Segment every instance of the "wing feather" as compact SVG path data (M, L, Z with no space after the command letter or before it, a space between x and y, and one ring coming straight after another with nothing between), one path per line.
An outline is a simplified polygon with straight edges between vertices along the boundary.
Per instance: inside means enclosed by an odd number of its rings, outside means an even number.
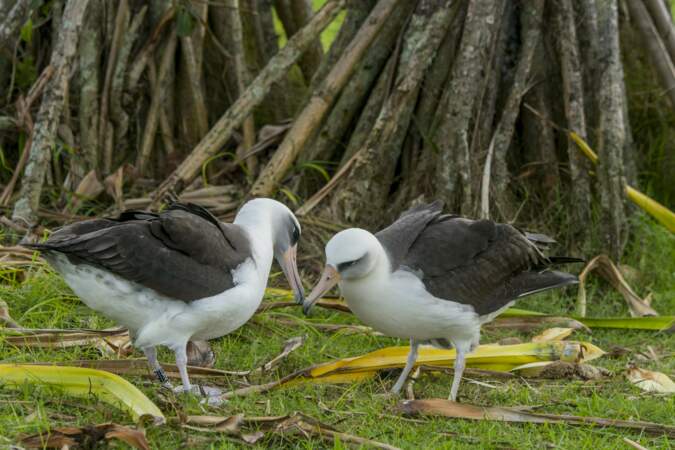
M187 301L191 301L215 295L234 286L232 271L250 255L250 244L246 232L237 225L219 223L209 212L205 213L194 205L180 206L173 205L169 210L159 214L130 211L123 212L117 219L97 219L81 222L64 227L56 232L45 242L28 246L47 252L60 252L75 262L84 263L107 270L125 279L139 283L169 297Z

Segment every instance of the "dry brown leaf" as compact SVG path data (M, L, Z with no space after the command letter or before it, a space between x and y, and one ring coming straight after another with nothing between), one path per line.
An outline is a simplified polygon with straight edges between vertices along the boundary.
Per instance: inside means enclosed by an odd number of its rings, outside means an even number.
M192 366L196 366L208 368L213 368L215 364L215 355L208 341L189 341L187 345L187 352L188 364Z
M253 371L254 372L269 372L283 360L288 357L288 355L303 345L306 339L306 336L298 336L289 339L285 341L284 346L280 354L275 357L269 361Z
M626 372L626 375L629 381L641 389L647 392L664 393L675 393L675 383L666 375L660 372L643 369L633 365L628 368Z
M82 427L71 427L55 428L46 434L36 434L24 437L20 440L21 444L27 448L58 448L80 446L87 448L92 448L96 447L98 441L103 439L107 440L118 439L137 449L142 450L151 450L146 438L144 432L113 423L105 423L92 426Z
M540 342L561 341L570 336L575 330L571 328L565 328L555 327L553 328L548 328L532 338L532 342Z
M563 340L568 337L573 333L574 329L570 328L553 327L545 330L541 333L530 340L533 342L541 342L558 341Z
M579 286L577 303L578 307L578 314L583 317L586 315L586 297L585 284L589 273L595 270L598 274L609 282L616 290L620 292L628 304L630 311L631 317L658 316L658 314L650 305L649 295L646 299L640 298L632 289L625 280L621 272L607 255L598 255L588 263L579 276Z
M123 190L125 167L126 165L121 165L116 171L109 175L104 179L105 191L114 199L116 208L123 211L124 207Z
M574 319L565 317L543 316L529 316L521 317L511 316L509 317L498 317L493 321L484 325L483 329L512 329L522 331L530 331L539 329L544 325L552 325L579 330L584 330L590 332L589 328L580 322Z
M95 198L104 191L104 186L99 180L95 171L93 170L86 174L77 187L74 193L74 197L72 202L66 210L76 212L81 204L83 199L93 199Z
M9 308L6 302L0 299L0 322L4 326L10 328L20 328L20 325L11 317L9 312Z
M438 416L474 420L486 420L522 423L564 423L572 425L590 425L604 427L612 427L638 430L654 435L664 435L675 439L675 426L661 424L652 422L624 420L587 416L560 415L541 413L533 413L509 407L486 407L454 402L443 399L427 399L423 400L405 401L398 405L399 412L409 415L421 415Z
M4 337L5 343L19 347L44 348L65 348L77 346L92 346L100 349L104 355L113 355L124 356L131 353L132 350L130 338L127 331L119 328L96 331L82 331L60 330L43 331L27 329L17 329L17 331L24 331L23 335L9 335Z
M185 426L192 430L208 432L223 432L237 437L249 443L254 443L267 433L287 435L300 434L304 436L310 435L322 439L332 441L338 439L342 442L370 448L378 448L388 450L396 450L397 448L384 443L341 432L330 426L300 412L295 412L285 416L255 417L233 416L228 417L208 416L187 416ZM242 434L242 428L247 426L258 428L262 428L264 432L259 431L252 434Z

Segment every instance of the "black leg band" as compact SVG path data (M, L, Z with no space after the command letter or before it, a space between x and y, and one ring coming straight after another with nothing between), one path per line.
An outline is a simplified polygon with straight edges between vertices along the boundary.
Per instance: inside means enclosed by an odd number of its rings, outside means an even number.
M159 368L154 371L154 372L156 376L160 383L164 384L164 383L168 382L168 378L162 368Z

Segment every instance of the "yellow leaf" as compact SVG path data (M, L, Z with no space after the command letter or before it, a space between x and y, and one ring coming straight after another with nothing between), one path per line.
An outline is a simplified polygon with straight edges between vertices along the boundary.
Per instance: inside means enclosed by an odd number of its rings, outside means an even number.
M117 375L99 370L77 367L37 365L5 364L0 364L0 383L17 386L26 383L42 384L59 387L65 392L72 395L84 397L94 394L107 403L126 410L137 420L145 416L151 416L156 424L161 424L165 422L165 417L159 408L131 383Z
M630 200L642 209L651 215L666 227L670 232L675 232L675 213L674 213L666 207L637 190L626 184L625 189L625 193Z
M576 132L570 131L569 134L570 138L576 143L579 148L584 154L586 156L595 164L598 162L599 158L597 155L590 147Z
M543 361L553 361L560 360L574 362L590 361L603 355L603 351L590 343L576 342L554 341L541 343L528 343L504 346L493 344L479 346L476 350L466 356L466 366L488 370L508 371L524 364ZM346 358L320 365L306 371L304 376L308 378L317 379L331 376L367 372L372 372L383 369L404 367L410 347L402 346L385 348L361 356ZM454 349L448 350L424 346L419 349L416 365L425 365L447 367L452 367L456 354ZM353 378L347 377L345 382L352 382Z
M670 232L675 232L675 214L666 207L628 185L624 187L626 196L634 203L652 216L666 227ZM599 162L599 157L581 137L576 133L570 130L569 136L577 145L584 155L595 164Z

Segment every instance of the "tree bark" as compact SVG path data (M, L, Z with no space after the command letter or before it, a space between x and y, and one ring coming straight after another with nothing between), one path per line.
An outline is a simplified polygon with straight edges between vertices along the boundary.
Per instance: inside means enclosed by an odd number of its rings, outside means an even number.
M568 128L575 132L584 140L588 139L584 106L583 82L579 57L578 44L571 0L560 0L557 4L556 16L558 21L559 53L563 85L563 99ZM571 214L574 219L574 232L581 242L588 229L587 225L590 221L590 212L591 198L589 176L588 177L589 164L574 142L567 140L567 152L569 160L573 200L570 204Z
M304 109L295 120L291 128L277 150L256 181L251 190L251 196L270 196L284 177L314 131L320 123L339 93L353 73L359 61L381 29L397 5L398 0L380 0L334 67L317 88Z
M382 215L372 215L373 210L378 210L385 204L401 149L416 103L424 77L451 22L452 13L450 0L423 0L418 5L406 31L398 68L399 72L394 88L382 108L379 116L363 148L359 154L349 175L345 178L341 189L336 191L332 204L336 215L340 220L351 223L358 219L360 223L371 225L381 225Z
M495 34L496 12L496 2L489 0L474 0L469 3L458 55L453 67L449 84L439 105L439 125L432 138L430 145L437 148L438 155L434 177L437 197L444 200L447 206L457 211L468 213L472 208L473 195L471 187L472 179L469 148L471 119L479 98L479 90L487 73L482 69L486 66L489 49Z
M99 110L99 94L101 79L101 73L100 69L103 43L101 34L104 5L102 0L93 0L89 6L83 27L83 33L88 38L80 40L79 51L80 100L79 105L80 137L80 151L72 159L71 170L79 180L87 173L98 168L99 154L98 126Z
M352 40L375 5L377 0L347 0L347 12L343 23L329 50L324 57L321 64L315 73L309 86L309 92L314 92L316 88L334 66L337 61Z
M662 39L670 57L671 62L675 63L675 27L666 6L662 0L645 0L645 3L648 9L652 19Z
M335 0L327 3L313 18L307 26L290 39L286 46L273 58L237 100L225 113L182 163L152 194L152 199L151 207L157 207L167 193L173 189L180 192L185 186L199 171L203 163L217 152L220 148L231 136L235 128L239 126L244 119L249 116L255 106L261 103L273 83L285 75L287 71L297 60L302 53L321 30L332 21L344 5L344 0Z
M526 3L521 4L521 25L522 43L512 86L506 101L501 117L494 133L490 147L493 151L495 164L494 179L494 190L498 202L502 203L502 211L510 207L507 194L510 174L507 165L507 152L511 144L514 132L514 128L520 109L522 99L529 87L530 70L537 45L540 39L544 4L544 0L532 0ZM481 218L489 218L490 214L489 198L491 173L490 171L492 152L488 152L484 168L481 186ZM501 217L502 220L510 220L512 217Z
M356 69L354 74L342 91L334 106L325 120L321 129L306 146L305 150L300 153L299 162L308 162L313 160L328 161L333 159L333 153L340 150L342 146L347 144L341 142L354 118L373 94L372 89L387 60L396 44L396 39L400 36L401 30L412 9L412 3L397 8L373 42ZM348 158L352 155L344 157Z
M165 82L175 56L177 41L176 31L172 30L167 43L164 48L157 76L152 93L151 103L148 112L145 124L143 138L141 147L137 157L136 166L137 171L142 174L146 173L152 151L155 145L155 140L157 129L161 119L160 117L163 104L165 100L164 90Z
M230 25L232 61L234 68L234 73L236 78L237 96L241 96L250 83L251 75L245 63L244 57L243 34L238 0L225 0L226 15L228 14L228 21ZM255 143L255 125L253 116L251 115L244 120L242 129L243 133L243 142L237 155L238 159L248 152ZM251 175L255 176L257 169L257 158L255 155L246 158L245 162Z
M617 5L612 2L600 2L598 9L600 45L601 51L600 60L604 62L600 72L600 84L599 101L601 114L598 141L598 177L603 215L603 238L606 247L615 261L619 261L625 242L625 214L624 191L625 183L623 161L623 156L627 138L624 110L623 82L624 78L619 42Z
M8 54L12 54L14 46L19 37L19 32L30 16L32 0L16 0L14 1L2 2L0 5L0 13L4 13L0 25L0 51L4 51Z
M82 23L88 4L88 0L69 0L64 11L62 25L50 62L54 68L55 72L48 84L38 115L28 161L22 180L20 196L15 204L12 216L13 220L34 224L37 219L37 212L39 208L43 184L51 151L54 145L57 131L64 105L63 99L67 89L71 66L76 54Z
M627 4L629 8L631 16L642 36L645 47L658 76L665 94L669 99L671 108L675 111L675 63L671 59L665 47L663 42L659 36L642 0L627 0Z

